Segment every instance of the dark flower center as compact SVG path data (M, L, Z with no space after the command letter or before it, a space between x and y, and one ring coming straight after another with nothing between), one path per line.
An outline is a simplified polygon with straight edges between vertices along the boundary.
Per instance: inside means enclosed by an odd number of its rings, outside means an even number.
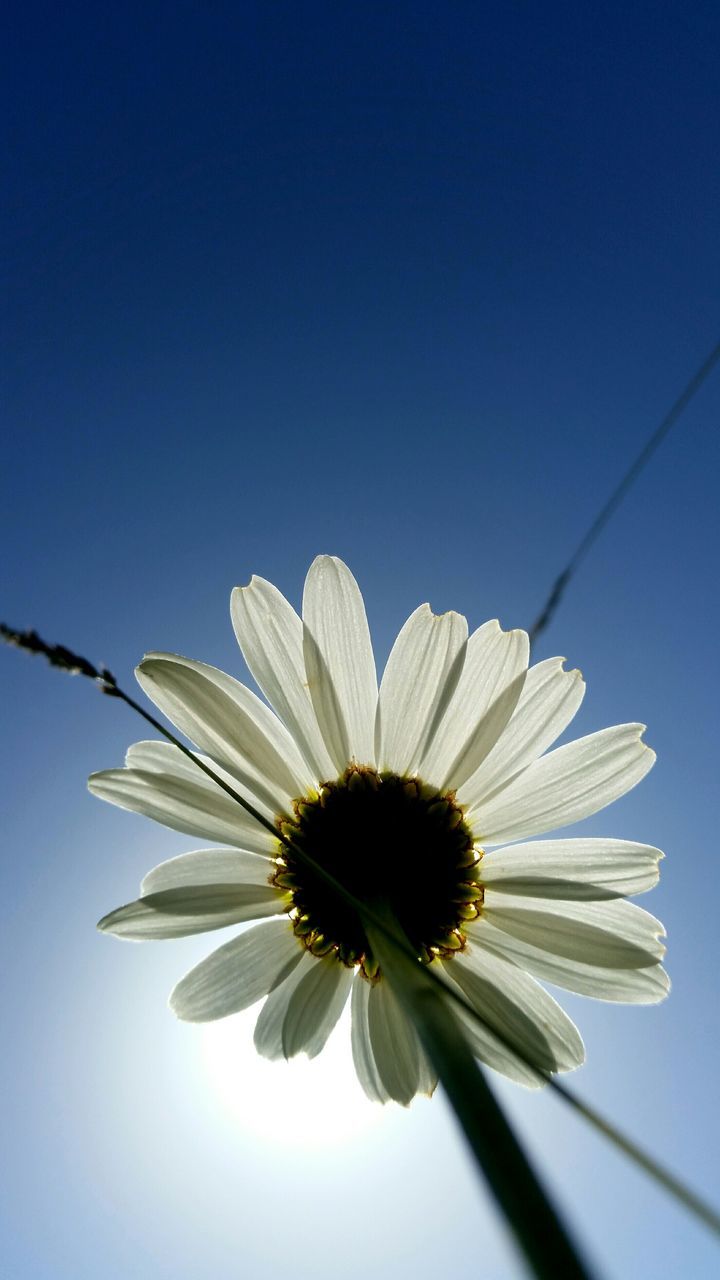
M478 915L484 894L477 877L480 857L453 793L442 794L418 780L352 766L336 781L323 784L318 794L295 801L293 821L282 820L281 833L361 901L391 911L420 957L429 963L435 956L457 952L465 945L464 924ZM361 965L366 976L373 979L379 974L358 912L287 846L280 843L273 883L291 893L290 917L296 934L316 956L334 953L348 966Z

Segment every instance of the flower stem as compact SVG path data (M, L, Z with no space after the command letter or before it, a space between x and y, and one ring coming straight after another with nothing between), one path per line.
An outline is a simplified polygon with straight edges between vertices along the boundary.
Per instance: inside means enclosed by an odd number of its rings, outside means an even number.
M436 987L426 982L422 964L412 957L408 941L399 932L396 920L392 920L399 945L390 944L386 935L367 920L365 928L384 974L417 1029L424 1048L437 1074L482 1174L533 1274L542 1280L588 1280L590 1274L495 1097L471 1051L448 1001Z

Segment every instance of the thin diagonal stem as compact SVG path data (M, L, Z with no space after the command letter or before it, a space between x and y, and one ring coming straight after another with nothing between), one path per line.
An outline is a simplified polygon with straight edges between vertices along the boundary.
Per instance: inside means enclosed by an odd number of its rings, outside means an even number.
M208 777L279 841L289 847L290 843L280 830L243 796L223 779L198 756L184 744L157 719L126 693L116 683L103 690L107 695L118 698L135 711L170 742L174 745Z
M81 674L93 680L104 694L122 700L178 749L235 801L254 817L280 842L292 850L294 855L315 873L349 905L365 914L366 918L391 946L405 952L407 959L416 960L410 945L402 942L370 908L360 902L338 881L309 855L291 841L159 721L120 688L113 674L104 667L99 668L63 646L47 644L34 630L20 631L0 623L0 636L6 643L32 653L41 653L52 665L72 674ZM713 1232L720 1237L720 1214L679 1179L554 1077L525 1061L563 1100L587 1120L591 1125ZM420 972L425 980L485 1029L490 1031L507 1048L521 1058L518 1047L507 1043L498 1029L489 1026L461 992L445 983L432 966L423 966Z
M417 960L407 939L400 939L378 912L362 903L326 869L270 822L243 797L221 778L170 731L115 684L105 692L120 699L139 714L257 820L282 844L293 852L294 857L321 879L344 901L361 914L395 951L403 953L406 960ZM720 1215L705 1201L598 1112L580 1099L554 1076L523 1058L524 1065L530 1067L553 1091L582 1116L600 1133L716 1234L720 1237ZM435 988L436 995L447 998L497 1039L515 1055L522 1058L519 1047L506 1041L498 1028L487 1023L480 1013L457 988L449 986L432 966L419 966L421 980Z
M563 1084L552 1078L551 1083L555 1092L603 1136L676 1199L714 1233L720 1236L720 1215L702 1198L633 1141L624 1135L597 1111L579 1098Z
M720 361L720 342L718 342L697 370L643 447L600 510L576 547L571 557L552 585L547 599L529 631L531 646L549 624L559 606L568 585L582 561L609 521L658 448Z

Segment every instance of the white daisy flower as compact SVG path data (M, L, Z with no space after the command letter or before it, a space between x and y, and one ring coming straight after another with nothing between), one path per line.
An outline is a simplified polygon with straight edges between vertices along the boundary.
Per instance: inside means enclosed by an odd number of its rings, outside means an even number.
M362 901L390 908L418 954L477 1010L482 1021L460 1014L477 1058L526 1086L539 1083L536 1072L569 1071L585 1058L582 1040L573 1022L536 978L595 998L633 1003L656 1003L668 991L661 923L626 899L657 882L659 849L613 838L525 840L585 819L639 783L654 761L638 723L607 728L548 752L582 703L584 680L555 657L528 668L528 636L488 621L469 637L466 619L453 611L436 617L426 603L413 612L394 643L379 687L362 595L349 569L336 557L320 556L307 573L301 619L275 586L257 577L231 595L232 620L246 664L270 706L243 685L214 667L175 655L151 652L136 670L142 689L197 747L220 775L297 848L304 851ZM93 774L89 790L106 800L217 845L174 857L148 872L137 900L105 917L98 927L128 940L175 938L274 916L225 943L192 969L173 990L169 1003L179 1018L199 1022L223 1018L266 998L254 1031L256 1047L266 1058L319 1054L350 997L353 1053L358 1077L370 1098L407 1104L417 1092L431 1093L436 1083L417 1034L373 956L360 918L276 836L238 805L173 745L143 741L130 748L124 768Z

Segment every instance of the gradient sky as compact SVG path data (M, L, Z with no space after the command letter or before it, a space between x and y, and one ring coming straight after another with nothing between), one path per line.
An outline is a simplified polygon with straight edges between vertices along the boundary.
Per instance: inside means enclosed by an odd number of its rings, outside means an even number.
M589 520L719 334L718 170L720 16L715 3L557 4L100 3L42 4L15 5L5 51L6 198L2 213L4 296L3 615L108 664L128 687L144 649L178 650L245 677L228 618L229 589L260 572L298 603L305 571L318 551L343 555L362 584L380 663L405 617L419 602L526 626ZM522 1274L517 1257L475 1178L442 1099L372 1115L373 1123L335 1142L317 1117L316 1077L251 1059L249 1022L211 1034L177 1023L165 1006L171 985L216 939L129 947L94 932L96 919L134 894L145 869L194 843L87 796L87 773L120 763L127 744L147 735L127 710L25 655L3 652L2 974L4 979L2 1273L13 1280L204 1280L208 1276L380 1277L467 1274L502 1280ZM720 376L715 373L585 563L535 657L561 653L584 671L589 689L572 736L627 719L644 721L659 763L642 785L581 831L638 839L667 849L660 887L641 902L668 924L673 995L658 1008L627 1008L561 995L585 1035L589 1060L570 1083L705 1193L718 1198L718 926L716 641ZM500 1083L500 1093L603 1277L712 1277L720 1255L707 1233L552 1098ZM344 1079L340 1116L359 1091Z

